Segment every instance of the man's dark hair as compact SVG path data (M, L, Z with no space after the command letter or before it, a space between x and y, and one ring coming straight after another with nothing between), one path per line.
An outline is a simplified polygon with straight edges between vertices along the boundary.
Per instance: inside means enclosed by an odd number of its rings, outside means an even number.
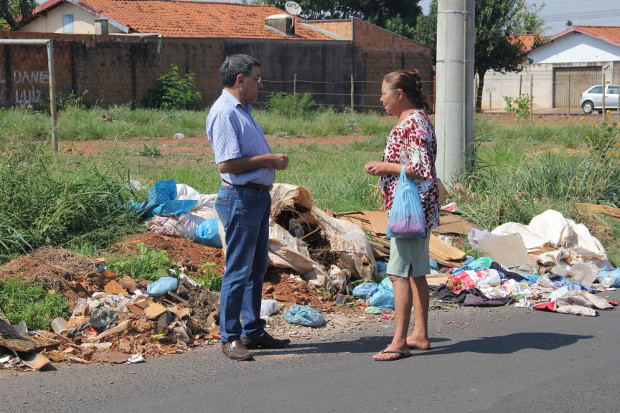
M256 66L260 67L260 62L253 57L245 54L237 54L233 55L227 56L220 68L220 73L224 87L232 87L235 83L237 77L240 73L247 76L251 75L252 67Z

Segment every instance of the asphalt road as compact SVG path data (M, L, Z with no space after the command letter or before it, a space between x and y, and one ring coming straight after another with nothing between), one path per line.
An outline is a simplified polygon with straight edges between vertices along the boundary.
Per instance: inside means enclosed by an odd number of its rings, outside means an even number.
M391 362L374 362L370 356L385 346L393 326L391 321L372 323L326 335L317 330L317 336L282 350L258 351L253 362L233 362L225 358L215 345L201 347L184 354L149 360L144 364L124 365L81 365L57 364L53 371L29 372L0 371L0 412L85 412L96 411L119 412L366 412L389 411L416 412L566 412L570 411L615 412L620 410L618 387L620 372L618 337L620 332L620 309L601 311L599 317L584 317L542 312L509 306L500 308L463 308L447 311L432 311L430 316L433 349L403 360ZM613 291L603 294L618 302L620 292Z

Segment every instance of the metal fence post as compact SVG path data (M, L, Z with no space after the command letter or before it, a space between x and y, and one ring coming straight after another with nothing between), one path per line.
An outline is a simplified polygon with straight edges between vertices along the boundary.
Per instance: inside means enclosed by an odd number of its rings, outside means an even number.
M56 97L55 84L54 54L53 45L53 41L49 40L47 44L48 61L49 81L50 104L50 108L52 127L52 144L54 152L58 153L57 119Z
M605 103L606 99L606 83L605 73L603 73L602 76L602 89L603 87L602 94L602 118L603 122L605 121L606 113L606 107Z
M530 91L529 96L530 94L529 105L529 119L530 125L532 124L533 120L533 74L531 74L530 77Z
M567 116L570 116L571 98L571 76L569 73L568 80L568 89L567 91L568 101Z
M350 90L350 107L352 113L354 110L354 77L352 73L350 76L351 85Z

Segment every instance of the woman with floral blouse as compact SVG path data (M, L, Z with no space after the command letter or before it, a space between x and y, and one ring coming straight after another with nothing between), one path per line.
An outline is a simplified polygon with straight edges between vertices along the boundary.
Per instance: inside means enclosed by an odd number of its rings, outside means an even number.
M395 333L391 343L383 350L372 358L377 361L391 361L411 356L411 349L429 350L430 346L428 335L428 317L429 293L426 275L430 273L429 256L430 229L439 223L439 195L435 164L437 148L435 134L430 120L424 110L426 97L422 93L422 84L417 70L406 71L402 70L390 73L384 77L381 90L381 100L387 113L399 118L387 139L382 161L373 161L366 164L365 168L368 174L381 177L380 184L385 203L386 210L390 211L401 170L404 166L408 178L416 180L425 215L427 234L425 238L415 239L391 239L390 257L387 272L394 288L396 319ZM414 309L415 321L413 331L408 335L412 304Z

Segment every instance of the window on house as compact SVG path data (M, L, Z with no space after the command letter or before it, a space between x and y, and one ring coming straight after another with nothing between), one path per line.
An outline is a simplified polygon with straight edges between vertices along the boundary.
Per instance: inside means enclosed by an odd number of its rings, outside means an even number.
M71 14L66 14L64 15L63 16L63 33L69 34L73 34L74 33L73 26L73 15Z

